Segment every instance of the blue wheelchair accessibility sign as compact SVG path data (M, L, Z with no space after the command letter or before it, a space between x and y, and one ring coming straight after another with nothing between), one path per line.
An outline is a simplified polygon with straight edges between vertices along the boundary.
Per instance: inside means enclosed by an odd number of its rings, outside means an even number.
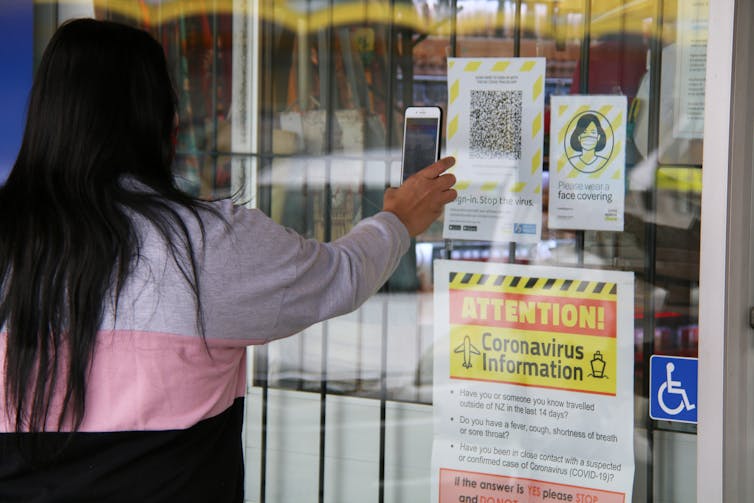
M672 357L653 355L650 359L650 418L657 420L665 420L692 423L697 423L697 400L698 362L697 358Z

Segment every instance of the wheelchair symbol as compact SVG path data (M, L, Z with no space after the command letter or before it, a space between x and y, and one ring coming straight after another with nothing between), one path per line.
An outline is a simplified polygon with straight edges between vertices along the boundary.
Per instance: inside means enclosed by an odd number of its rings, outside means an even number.
M667 380L660 385L657 393L658 403L662 410L667 414L672 415L676 415L680 413L684 410L690 411L696 408L696 404L691 404L688 398L687 394L680 381L674 381L671 376L675 369L675 365L671 362L666 364L666 372ZM665 397L666 394L671 395L680 395L681 399L677 406L673 407L666 406Z

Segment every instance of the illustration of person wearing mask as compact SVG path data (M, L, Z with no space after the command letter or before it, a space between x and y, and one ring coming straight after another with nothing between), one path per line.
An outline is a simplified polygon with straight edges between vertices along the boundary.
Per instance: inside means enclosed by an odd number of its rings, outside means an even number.
M585 173L593 173L601 169L606 166L609 160L609 152L607 157L599 153L604 150L607 144L607 136L601 125L598 116L592 113L585 113L579 118L573 131L570 137L570 147L579 154L569 157L569 161L574 168Z

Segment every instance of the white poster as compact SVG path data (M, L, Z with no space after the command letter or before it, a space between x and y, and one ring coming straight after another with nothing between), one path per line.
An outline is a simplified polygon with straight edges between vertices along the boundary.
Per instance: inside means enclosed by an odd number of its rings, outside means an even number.
M675 138L694 139L703 139L704 127L704 108L706 81L706 70L709 15L709 0L686 0L678 2L677 11L677 67L675 84L674 134Z
M630 503L634 476L633 437L633 315L634 281L632 273L623 272L440 260L435 262L435 333L433 407L435 425L432 461L432 503L541 502Z
M445 207L443 237L447 239L470 239L532 243L538 242L541 232L541 210L545 67L545 58L448 58L449 94L447 128L447 153L458 160L453 170L457 178L458 199Z
M625 158L627 101L625 96L576 96L551 96L550 162L549 179L548 224L550 228L563 229L621 231L624 226L625 189Z

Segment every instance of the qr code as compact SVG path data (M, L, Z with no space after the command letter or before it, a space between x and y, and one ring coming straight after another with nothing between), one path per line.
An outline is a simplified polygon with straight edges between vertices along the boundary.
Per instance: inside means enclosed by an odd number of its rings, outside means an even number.
M521 149L522 91L497 91L475 90L471 92L470 115L470 158L485 159L499 158L517 160L521 159Z

